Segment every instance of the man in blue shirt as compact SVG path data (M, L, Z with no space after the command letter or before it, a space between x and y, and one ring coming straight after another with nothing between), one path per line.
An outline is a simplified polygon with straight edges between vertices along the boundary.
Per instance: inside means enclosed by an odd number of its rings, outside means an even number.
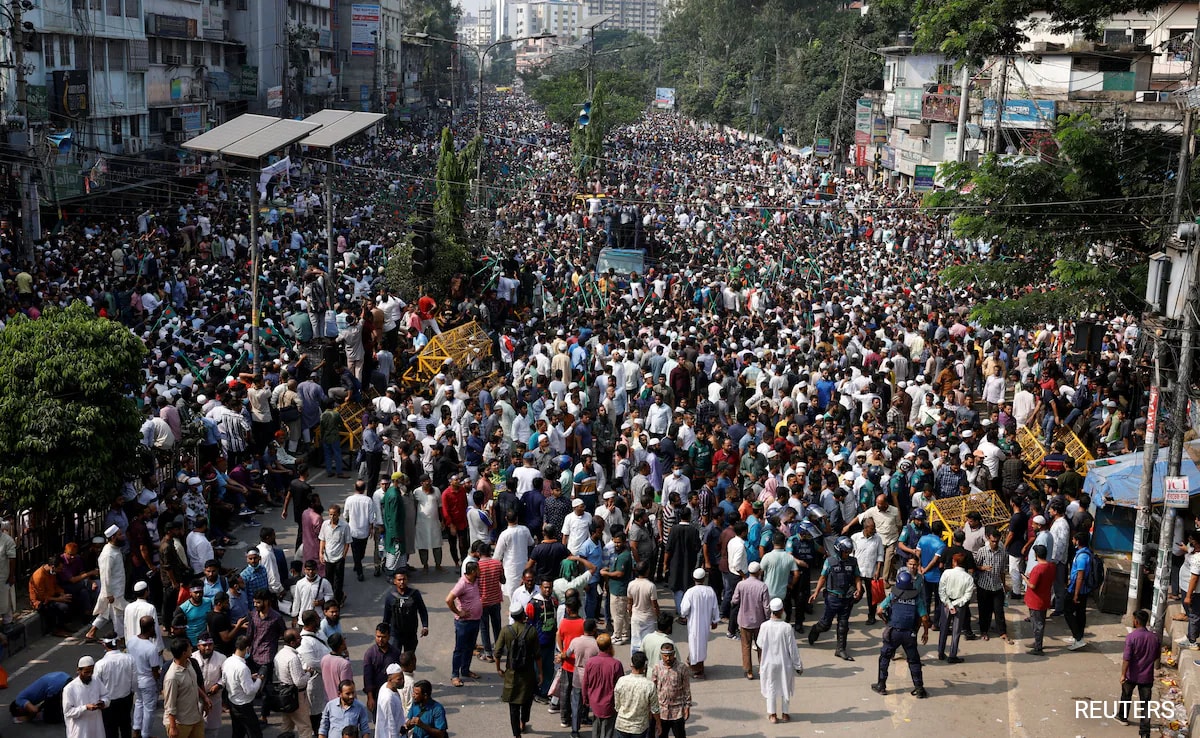
M441 704L432 699L432 684L426 680L419 680L413 684L412 704L408 711L406 725L409 729L412 738L445 738L448 734L448 725L444 708ZM320 738L328 738L324 734Z
M938 592L942 571L944 553L947 547L941 536L945 528L941 521L935 521L932 526L931 532L924 535L918 540L917 547L921 553L920 570L926 584L925 591L925 598L926 610L929 611L931 602L933 603L934 622L940 622L942 606Z
M585 609L586 617L594 619L599 616L599 601L598 586L600 579L599 573L604 564L603 537L604 524L602 520L593 520L590 525L589 532L589 537L580 547L578 555L594 565L592 578L586 589Z
M347 726L356 726L360 738L368 738L371 734L368 712L363 704L356 699L356 686L352 680L344 680L339 685L339 696L327 703L322 711L318 734L320 738L341 738L343 728Z
M1074 533L1073 538L1076 547L1076 551L1068 577L1067 596L1064 611L1064 618L1071 631L1073 640L1068 644L1068 649L1074 651L1087 645L1084 636L1086 625L1086 603L1090 591L1087 585L1087 574L1091 567L1093 554L1090 550L1090 533L1081 530Z
M65 672L50 672L36 680L19 693L10 705L10 711L17 723L31 722L40 712L43 716L43 722L52 724L63 722L62 705L62 691L73 677Z

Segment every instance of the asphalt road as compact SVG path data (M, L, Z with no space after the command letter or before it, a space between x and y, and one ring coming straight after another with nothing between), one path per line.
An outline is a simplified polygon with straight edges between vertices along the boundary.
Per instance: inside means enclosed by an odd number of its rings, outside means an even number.
M960 654L966 663L951 666L937 660L933 640L921 650L929 699L918 700L908 695L911 684L903 661L893 662L889 686L895 693L882 697L869 690L876 677L881 626L866 627L861 609L852 616L849 648L856 661L844 662L833 657L833 632L825 633L815 647L799 643L806 673L797 680L789 725L768 724L758 682L742 677L738 642L724 639L722 627L714 634L709 649L706 681L693 683L694 705L687 735L739 738L783 736L886 734L892 736L1025 736L1038 738L1136 736L1138 730L1109 720L1076 718L1076 699L1115 701L1119 696L1119 672L1124 629L1116 617L1089 612L1089 647L1076 652L1067 651L1061 637L1068 633L1061 619L1053 619L1047 630L1047 658L1039 659L1025 654L1029 631L1023 608L1008 608L1006 615L1017 646L1006 646L1001 640L963 642ZM422 591L431 610L431 633L419 645L417 675L434 683L434 697L445 705L452 735L504 738L508 735L507 709L499 700L501 682L492 665L475 661L472 668L483 677L458 690L448 684L453 637L452 618L442 602L456 579L447 550L443 573L416 574L410 582ZM47 671L73 671L82 654L101 655L102 649L77 639L43 638L3 663L10 673L9 688L0 695L10 700L25 686ZM341 618L357 676L361 677L361 660L381 615L387 580L373 578L368 567L366 581L359 583L348 570L348 607ZM535 703L530 735L565 737L568 733L544 707ZM326 504L343 500L353 487L348 480L326 479L322 473L313 483ZM278 538L291 560L295 535L292 522L279 520L278 510L258 519L278 529ZM35 724L10 727L10 734L40 738L61 738L64 728ZM256 529L244 529L234 534L245 542L257 537ZM686 634L677 626L676 641L686 651ZM618 657L628 664L628 646L618 647ZM670 592L661 591L664 609L672 606ZM278 720L274 718L266 736L278 735ZM226 720L220 738L232 735Z

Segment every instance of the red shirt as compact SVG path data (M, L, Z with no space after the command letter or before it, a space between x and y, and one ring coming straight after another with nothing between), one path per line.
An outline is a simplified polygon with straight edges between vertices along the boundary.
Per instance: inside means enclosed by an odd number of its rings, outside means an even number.
M1038 563L1027 575L1029 579L1025 594L1025 602L1030 610L1049 610L1051 602L1051 591L1055 578L1055 565L1048 562Z
M614 701L614 690L617 680L624 675L623 664L610 655L602 651L587 661L583 682L582 693L584 706L589 706L597 718L612 718L616 716Z
M584 619L564 617L558 626L558 631L562 638L562 651L564 658L562 664L563 670L574 673L575 667L573 658L569 658L565 655L570 646L571 642L577 637L583 635L584 629Z
M493 558L482 558L478 560L479 572L477 581L480 589L482 605L486 606L500 604L502 600L502 592L500 582L500 578L503 573L503 566L501 562Z
M467 516L467 499L465 490L451 485L442 492L441 498L442 516L447 525L452 525L458 530L462 531L468 529Z

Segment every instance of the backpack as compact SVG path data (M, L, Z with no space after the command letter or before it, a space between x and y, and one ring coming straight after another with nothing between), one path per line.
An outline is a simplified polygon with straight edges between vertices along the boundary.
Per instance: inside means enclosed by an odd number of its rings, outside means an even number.
M1084 574L1084 579L1083 584L1088 593L1096 593L1104 583L1105 575L1105 569L1102 560L1089 549L1080 549L1087 551L1089 564Z
M509 669L524 670L532 667L534 663L532 654L528 645L529 626L524 625L518 634L515 626L509 626L514 636L509 651Z

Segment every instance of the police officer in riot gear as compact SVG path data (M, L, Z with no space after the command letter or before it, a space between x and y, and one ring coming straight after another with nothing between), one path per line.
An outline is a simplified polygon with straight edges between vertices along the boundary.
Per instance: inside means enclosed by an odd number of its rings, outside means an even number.
M845 661L855 660L847 653L846 644L852 605L865 594L857 560L852 556L853 544L847 536L839 536L833 546L838 558L826 559L815 590L808 601L814 602L825 593L825 608L819 621L813 625L808 634L808 642L812 646L822 632L829 630L835 617L837 621L837 649L834 654Z
M785 602L785 617L792 622L797 633L802 631L812 587L812 572L821 562L821 553L817 539L821 535L819 530L806 519L793 525L793 533L787 540L786 551L792 555L798 567L797 577Z
M878 681L871 686L872 690L882 695L887 695L886 684L890 663L898 648L903 648L914 686L911 694L919 698L926 698L928 694L923 685L922 668L916 640L916 630L919 623L922 627L921 644L927 643L930 627L930 622L924 598L919 595L913 575L909 570L902 570L897 577L896 585L879 606L879 615L887 624L883 632L883 641L879 659Z

